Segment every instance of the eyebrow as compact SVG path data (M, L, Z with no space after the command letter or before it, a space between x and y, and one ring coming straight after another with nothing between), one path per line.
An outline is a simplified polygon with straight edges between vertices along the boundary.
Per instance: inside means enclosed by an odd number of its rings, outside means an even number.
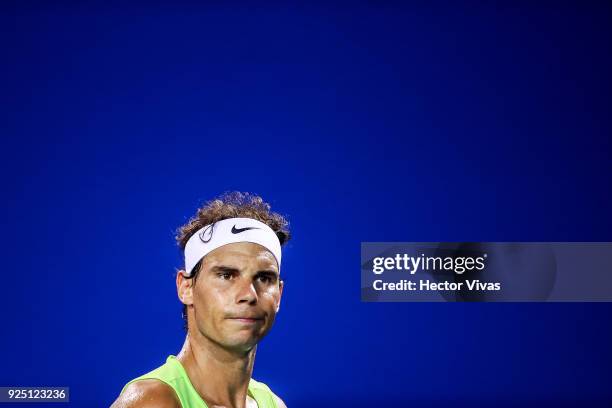
M221 265L217 265L210 269L211 272L222 272L235 273L239 273L240 271L239 269L234 267ZM263 273L267 274L271 274L277 277L281 276L280 275L276 270L266 269L265 270L261 270L257 271L257 274L261 274Z
M278 277L280 276L278 272L274 270L261 270L256 273L261 274L268 274L276 276L274 277Z
M238 273L239 271L239 269L233 267L220 265L221 266L215 266L209 270L212 272L227 272Z

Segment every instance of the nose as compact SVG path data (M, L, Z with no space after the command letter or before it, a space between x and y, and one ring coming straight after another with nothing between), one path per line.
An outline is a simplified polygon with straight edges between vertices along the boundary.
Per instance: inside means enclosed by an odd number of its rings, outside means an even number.
M238 286L238 290L236 298L237 299L236 303L246 303L250 305L255 305L258 299L257 292L255 288L254 283L249 279L242 279Z

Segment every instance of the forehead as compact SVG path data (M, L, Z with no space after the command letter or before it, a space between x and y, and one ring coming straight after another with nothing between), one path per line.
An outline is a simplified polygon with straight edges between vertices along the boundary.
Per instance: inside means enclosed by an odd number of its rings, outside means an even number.
M225 244L209 253L203 258L203 263L212 266L220 264L245 263L255 263L262 267L272 267L277 270L277 261L273 254L266 248L256 243L244 242Z

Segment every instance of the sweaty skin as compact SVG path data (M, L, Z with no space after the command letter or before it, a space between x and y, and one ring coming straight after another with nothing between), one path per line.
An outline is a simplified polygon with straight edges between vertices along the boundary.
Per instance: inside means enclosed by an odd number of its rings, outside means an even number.
M183 346L177 357L187 373L195 389L209 407L246 408L256 407L256 401L246 394L252 373L257 344L271 329L280 305L283 283L280 279L278 264L272 253L262 246L252 243L242 242L228 244L214 250L204 257L197 280L185 278L181 270L177 275L176 283L179 299L187 306L188 332ZM180 408L180 402L171 387L157 380L140 380L129 385L110 408ZM281 399L275 396L278 408L287 408Z

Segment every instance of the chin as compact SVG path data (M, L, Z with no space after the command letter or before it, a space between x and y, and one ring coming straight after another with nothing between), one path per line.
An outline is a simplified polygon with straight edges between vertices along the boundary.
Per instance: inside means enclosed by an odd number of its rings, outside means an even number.
M230 342L225 344L225 347L229 350L246 353L250 352L257 344L257 342Z
M261 339L260 337L253 334L245 334L241 335L235 335L230 338L226 338L226 339L222 344L228 348L231 349L243 351L249 351L256 346Z

